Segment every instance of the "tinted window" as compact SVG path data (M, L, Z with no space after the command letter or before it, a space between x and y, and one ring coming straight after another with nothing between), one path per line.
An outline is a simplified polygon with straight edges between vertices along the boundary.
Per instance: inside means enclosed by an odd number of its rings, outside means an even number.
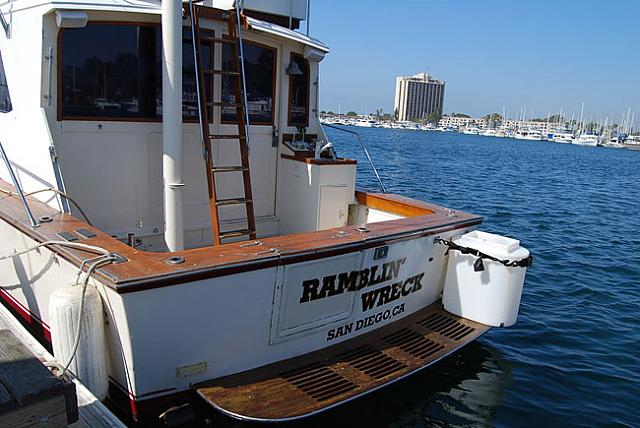
M160 119L162 111L161 31L157 25L94 24L78 29L66 29L62 32L61 47L62 92L61 97L63 118L85 118L103 117L107 118ZM183 112L185 119L197 119L197 104L192 44L189 30L185 30L183 40ZM211 64L210 46L203 46L203 64Z
M0 112L6 113L12 111L12 106L9 91L8 85L7 81L2 60L2 56L0 52Z
M274 79L276 54L275 49L256 45L245 42L244 50L248 108L249 112L249 120L251 124L273 124L274 91ZM235 102L236 76L223 76L222 83L222 102ZM223 50L223 70L230 71L237 71L231 61L233 49L231 45L225 44ZM236 111L234 107L223 107L222 112L222 122L236 122Z
M297 126L308 126L309 78L309 66L307 61L300 55L292 54L290 61L297 63L302 75L289 75L289 110L288 125Z
M191 30L190 28L183 28L183 47L182 51L183 63L182 92L183 90L183 114L184 118L198 120L198 114L197 91L196 84L194 58ZM212 43L208 44L201 42L202 50L201 54L203 70L213 68L213 58L211 55L212 49ZM204 73L205 92L208 101L213 101L213 74ZM206 36L213 37L213 33L205 30L201 30L201 37ZM211 120L211 115L208 119Z

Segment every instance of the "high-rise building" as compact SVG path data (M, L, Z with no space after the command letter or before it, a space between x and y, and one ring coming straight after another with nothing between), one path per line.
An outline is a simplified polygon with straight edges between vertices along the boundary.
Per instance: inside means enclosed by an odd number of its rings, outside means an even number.
M427 119L430 113L435 113L442 115L443 110L445 82L434 78L426 73L421 73L414 76L408 77L397 77L396 82L395 108L398 114L398 120L403 121L423 121Z

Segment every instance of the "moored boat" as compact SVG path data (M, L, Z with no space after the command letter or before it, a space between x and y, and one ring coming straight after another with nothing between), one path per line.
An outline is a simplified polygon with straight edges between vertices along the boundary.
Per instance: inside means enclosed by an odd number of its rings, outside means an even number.
M368 393L427 367L499 324L442 309L442 297L447 281L452 282L451 254L469 249L452 244L482 223L481 217L388 193L374 193L356 189L356 161L339 157L320 124L318 113L318 66L330 49L323 43L293 30L305 16L304 2L292 0L283 5L247 2L245 11L225 0L187 6L178 1L119 1L100 3L71 0L64 3L21 3L11 11L11 30L0 36L1 73L0 136L7 168L2 171L0 215L0 298L44 344L77 371L104 364L107 399L137 420L153 423L197 399L228 415L245 420L284 421L312 415ZM511 261L487 259L475 250L484 279L497 268L522 269ZM88 338L74 332L103 331L105 339ZM503 246L515 251L519 245L505 241ZM77 292L65 302L65 291Z
M572 140L572 144L592 147L596 147L598 144L599 140L599 136L591 134L582 133Z

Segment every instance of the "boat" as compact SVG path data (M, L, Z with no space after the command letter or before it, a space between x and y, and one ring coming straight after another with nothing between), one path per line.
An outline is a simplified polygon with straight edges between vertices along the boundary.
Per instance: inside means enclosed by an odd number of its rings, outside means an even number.
M492 137L498 136L498 130L494 129L487 129L482 132L481 133L480 135Z
M479 128L475 126L470 126L465 128L464 128L462 132L463 134L474 135L479 135L481 132Z
M355 120L354 126L363 127L374 127L376 126L376 122L374 120L368 119L360 119L356 121Z
M631 150L640 150L640 136L638 135L628 135L623 144L622 144L624 149L625 148Z
M598 144L599 140L599 136L598 135L582 133L572 140L572 144L585 146L596 147Z
M488 259L480 252L454 243L478 230L482 217L387 192L380 178L380 192L356 188L356 161L338 156L339 149L327 136L318 115L319 65L330 49L320 41L294 30L306 17L305 1L255 2L209 1L199 5L177 1L137 0L44 2L3 4L0 14L12 16L0 35L0 153L5 163L0 171L0 300L25 327L99 398L135 421L155 425L191 415L195 407L249 421L290 421L317 414L396 382L446 357L494 327L515 322L490 322L446 305L442 296L458 276L453 256L461 256L460 266L474 266L472 278L487 278L493 262L508 273L526 267L530 257L511 261ZM508 307L516 316L520 297L510 288L498 297L518 296ZM513 240L500 239L509 249L520 248ZM496 314L477 301L469 306ZM359 137L352 129L336 128ZM332 123L350 124L342 117Z
M519 128L513 136L513 138L523 140L541 141L543 140L543 136L542 135L539 131L535 130L528 129L524 129L520 130Z
M624 148L624 144L626 140L626 139L622 138L618 135L617 135L610 138L609 141L602 141L598 144L603 147L614 148Z
M569 131L558 131L554 133L553 132L552 138L549 140L557 143L566 144L572 143L572 142L574 138L573 133Z

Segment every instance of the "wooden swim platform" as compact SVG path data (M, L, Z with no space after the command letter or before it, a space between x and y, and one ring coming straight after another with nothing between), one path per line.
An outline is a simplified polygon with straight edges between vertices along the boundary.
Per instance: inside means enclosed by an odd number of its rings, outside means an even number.
M194 385L197 394L222 413L241 420L265 421L278 421L293 420L312 415L351 400L408 376L427 367L472 341L491 327L449 314L437 302L396 323L323 350L237 374Z

